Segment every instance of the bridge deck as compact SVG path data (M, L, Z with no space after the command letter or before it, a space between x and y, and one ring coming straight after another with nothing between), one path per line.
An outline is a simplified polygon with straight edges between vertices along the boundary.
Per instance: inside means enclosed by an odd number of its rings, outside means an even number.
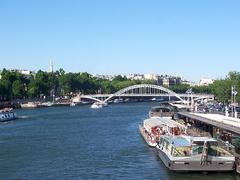
M227 117L223 115L217 114L208 114L198 113L182 112L177 113L185 117L200 121L220 128L225 130L230 131L237 134L240 134L240 119L237 118Z
M120 94L115 96L123 96L121 97L127 96L131 96L129 97L134 96L173 96L175 95L164 93L166 94L161 94L147 93L143 94L135 93L136 94L130 93L123 93L125 94ZM192 94L192 97L195 98L199 97L214 98L214 95L206 94ZM104 97L109 97L115 94L89 94L91 95L87 95L85 96L97 97L97 98ZM177 94L181 97L190 97L189 94ZM84 98L84 95L82 95L83 96Z

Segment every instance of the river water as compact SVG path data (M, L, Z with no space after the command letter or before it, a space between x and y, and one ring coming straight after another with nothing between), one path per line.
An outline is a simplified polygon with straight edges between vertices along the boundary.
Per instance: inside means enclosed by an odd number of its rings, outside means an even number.
M55 107L23 110L25 109L20 109L16 110L21 119L5 123L0 123L0 179L102 179L155 179L168 180L172 179L181 180L186 180L190 179L199 180L208 180L219 179L223 180L238 179L240 176L234 173L175 173L167 170L157 155L154 149L149 148L145 143L141 137L138 130L138 124L142 122L147 116L150 107L157 104L149 103L142 103L117 104L101 109L92 109L88 106L62 107Z

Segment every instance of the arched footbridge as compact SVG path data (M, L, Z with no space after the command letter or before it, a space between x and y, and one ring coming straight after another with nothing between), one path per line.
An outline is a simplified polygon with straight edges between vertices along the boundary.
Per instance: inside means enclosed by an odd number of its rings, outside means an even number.
M155 85L151 84L140 84L136 85L130 86L120 90L113 94L99 94L85 95L81 95L80 98L83 99L89 99L95 101L106 103L116 98L122 98L141 97L146 97L159 98L168 97L170 101L171 96L172 97L176 97L174 98L185 103L189 99L193 98L193 100L210 99L214 99L214 95L204 94L178 94L162 86Z

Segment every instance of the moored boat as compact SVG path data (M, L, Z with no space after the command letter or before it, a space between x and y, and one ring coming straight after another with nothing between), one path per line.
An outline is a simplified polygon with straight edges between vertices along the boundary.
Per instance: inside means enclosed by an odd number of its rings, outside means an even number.
M103 104L99 102L96 102L92 104L91 107L92 109L96 109L103 108Z
M38 103L32 102L27 102L29 103L24 103L20 105L22 109L23 108L37 108L38 107Z
M160 136L165 135L171 135L178 136L186 133L187 127L177 122L170 119L159 117L152 117L154 118L150 118L143 121L143 124L140 124L139 127L140 132L142 136L146 142L150 147L156 147L159 140L160 140Z
M162 106L156 106L152 107L150 111L149 112L149 117L159 117L172 118L174 114L174 109L170 107L161 105Z
M114 99L113 103L117 104L118 103L123 103L125 101L121 98L117 98L119 99Z
M54 102L51 102L50 101L46 102L40 103L36 106L41 107L49 107L54 106Z
M105 107L109 106L108 105L108 104L104 102L96 102L92 104L91 107L93 109L97 109Z
M76 106L76 103L72 102L70 104L71 107Z
M158 155L167 168L174 171L233 171L234 169L235 160L234 151L234 147L228 143L227 143L207 137L178 136L161 136L159 142L157 146Z
M1 110L0 111L0 122L2 122L12 120L17 118L15 113L14 112L12 108L5 108Z

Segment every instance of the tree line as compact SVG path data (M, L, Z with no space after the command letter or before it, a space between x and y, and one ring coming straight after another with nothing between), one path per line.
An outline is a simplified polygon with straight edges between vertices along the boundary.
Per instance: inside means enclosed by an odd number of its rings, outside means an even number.
M24 75L16 71L11 71L4 69L1 71L0 88L0 100L4 100L6 101L16 99L40 99L44 97L56 96L74 95L77 93L88 94L107 93L105 94L113 93L121 89L132 85L144 83L152 84L155 82L151 81L130 80L125 77L117 76L111 81L106 79L95 77L90 74L86 72L76 73L67 73L62 69L60 69L55 72L46 72L39 70L36 74L32 75Z
M88 94L107 93L105 94L113 93L119 90L132 85L145 83L150 84L155 84L158 82L146 80L130 80L125 77L117 76L112 80L95 77L90 74L86 72L74 73L66 73L62 68L54 72L46 72L39 70L36 74L32 75L24 75L16 71L11 71L4 69L1 71L0 88L0 100L29 99L39 99L45 97L49 97L53 95L58 96L73 95L77 93ZM239 93L237 94L236 99L238 102L240 99L240 72L233 71L228 74L224 79L215 80L213 84L208 86L192 86L185 84L176 85L169 87L172 90L177 93L185 93L191 87L194 93L205 93L214 94L216 99L221 102L228 103L231 99L231 86L235 85Z
M232 86L235 86L237 94L236 95L236 102L239 103L240 101L240 72L234 71L232 71L228 73L228 75L224 78L215 80L213 84L211 84L208 86L196 86L190 87L189 85L183 84L176 86L171 86L173 87L169 88L178 93L184 93L188 90L186 89L192 88L192 91L195 93L201 93L214 94L216 100L225 104L227 104L231 103L232 97Z

